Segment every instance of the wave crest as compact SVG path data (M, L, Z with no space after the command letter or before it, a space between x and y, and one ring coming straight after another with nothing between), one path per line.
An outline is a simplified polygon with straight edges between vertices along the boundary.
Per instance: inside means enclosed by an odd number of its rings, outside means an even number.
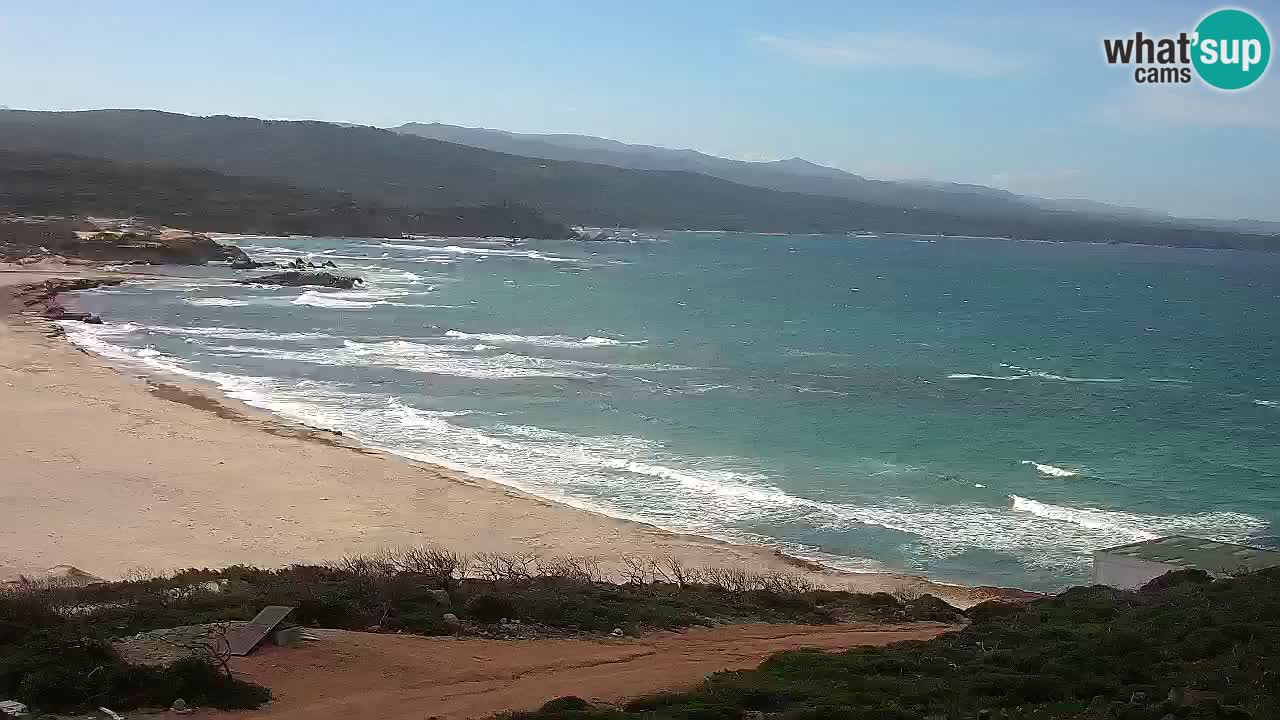
M1061 478L1078 476L1079 472L1048 464L1036 462L1031 460L1023 460L1020 464L1027 465L1032 465L1041 474L1050 477L1056 477Z

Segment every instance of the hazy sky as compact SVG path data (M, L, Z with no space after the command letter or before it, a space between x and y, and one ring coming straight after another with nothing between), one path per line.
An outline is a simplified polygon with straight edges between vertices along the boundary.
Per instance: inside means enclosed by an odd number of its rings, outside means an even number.
M1128 69L1105 65L1101 38L1188 31L1218 3L1029 2L902 3L752 1L522 2L179 1L59 2L0 0L0 105L27 109L156 108L188 113L335 120L385 126L418 120L519 131L583 133L752 160L798 156L873 177L961 180L1054 197L1082 197L1191 215L1280 219L1280 71L1273 67L1252 89L1231 95L1193 86L1139 86ZM1244 4L1270 26L1273 44L1280 24L1280 1Z

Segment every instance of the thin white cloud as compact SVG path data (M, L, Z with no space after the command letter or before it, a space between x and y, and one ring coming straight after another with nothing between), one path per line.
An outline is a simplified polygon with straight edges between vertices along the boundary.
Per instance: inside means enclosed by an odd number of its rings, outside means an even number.
M858 67L925 69L941 73L975 77L984 77L1008 74L1024 67L1024 63L1016 58L981 47L957 44L951 39L927 34L904 32L858 32L818 38L766 34L757 36L757 41L771 49L798 60L819 64Z
M1139 129L1152 126L1195 127L1210 127L1280 129L1280 83L1268 76L1256 88L1240 92L1221 92L1197 84L1187 85L1143 86L1135 83L1133 88L1110 97L1094 107L1092 116L1106 123Z

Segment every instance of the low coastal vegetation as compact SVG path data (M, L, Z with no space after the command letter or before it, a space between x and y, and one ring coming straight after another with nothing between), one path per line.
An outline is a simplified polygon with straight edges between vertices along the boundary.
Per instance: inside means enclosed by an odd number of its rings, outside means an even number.
M1215 582L1199 571L1182 571L1159 578L1137 593L1104 587L1081 587L1018 607L987 602L969 610L970 625L930 641L901 643L881 648L860 648L832 655L815 652L781 652L754 670L716 673L693 691L635 698L616 708L594 707L578 698L559 698L538 711L509 713L506 720L738 720L742 718L775 718L779 720L927 720L933 718L1114 718L1122 720L1163 720L1186 718L1280 718L1280 568L1249 575Z
M137 575L128 580L78 586L44 582L19 583L0 596L0 693L42 709L74 709L105 704L117 709L167 705L179 697L192 704L226 708L253 707L267 701L268 691L232 678L223 668L215 652L200 654L161 668L128 665L111 641L158 629L249 620L265 605L294 606L293 620L307 626L376 632L404 632L428 635L469 634L511 638L565 635L635 635L651 630L750 621L820 624L857 619L884 621L932 620L954 622L962 618L958 610L929 595L914 597L815 590L801 575L685 567L678 559L623 558L624 584L604 581L598 560L587 558L540 558L533 555L485 553L467 556L427 547L365 556L351 556L332 563L270 570L240 566L216 570L188 570L166 576Z
M507 720L744 720L927 720L935 718L1115 718L1123 720L1280 717L1280 568L1217 581L1196 570L1172 573L1135 592L1103 587L1078 588L1022 604L986 602L963 613L928 595L854 594L813 589L801 576L753 573L735 569L690 569L673 559L624 558L615 568L625 582L604 582L597 560L510 554L459 555L429 547L274 570L237 566L73 587L42 583L19 584L0 598L0 692L42 709L163 706L180 697L193 704L221 708L255 707L269 699L269 690L233 678L213 653L154 668L126 663L111 641L151 630L249 619L265 604L295 605L295 619L304 625L369 631L521 638L551 635L624 635L722 622L969 621L938 638L833 654L810 651L780 653L753 670L714 673L693 690L637 697L606 707L569 696L549 702L540 710L506 713Z

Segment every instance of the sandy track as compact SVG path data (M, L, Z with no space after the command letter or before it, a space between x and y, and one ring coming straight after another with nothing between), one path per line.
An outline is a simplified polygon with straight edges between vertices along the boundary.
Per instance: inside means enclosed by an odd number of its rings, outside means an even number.
M550 698L572 694L604 702L697 684L709 672L753 667L775 652L803 648L830 650L936 637L950 627L935 622L900 625L855 624L814 626L756 624L693 629L682 633L663 632L637 639L602 640L560 639L521 641L439 638L319 630L320 640L294 648L265 647L250 657L237 660L233 669L242 677L271 686L276 700L264 710L236 715L267 720L340 717L349 720L458 720L488 716L504 710L535 708Z

